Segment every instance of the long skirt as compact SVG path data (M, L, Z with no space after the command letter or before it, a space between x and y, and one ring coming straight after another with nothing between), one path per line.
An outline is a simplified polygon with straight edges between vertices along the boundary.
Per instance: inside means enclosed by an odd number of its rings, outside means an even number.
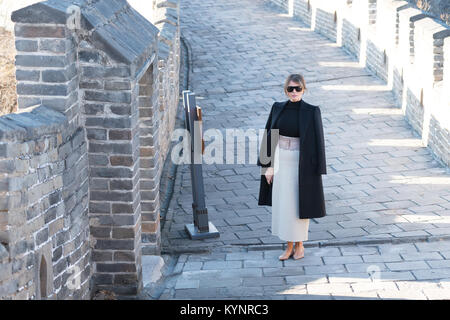
M292 242L308 241L309 219L299 219L299 183L298 179L299 169L299 159L300 151L295 149L293 150L280 148L278 144L275 149L274 164L274 169L272 197L272 234L277 236L282 240Z

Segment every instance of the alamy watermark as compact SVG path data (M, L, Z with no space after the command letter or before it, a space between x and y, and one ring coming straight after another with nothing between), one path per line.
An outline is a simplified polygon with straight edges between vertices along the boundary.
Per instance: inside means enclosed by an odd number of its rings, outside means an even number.
M66 271L70 274L71 274L68 278L66 284L67 288L71 290L80 290L81 288L81 273L82 273L81 269L77 266L72 266Z
M77 30L81 29L81 8L75 5L70 5L66 10L67 17L66 20L66 25L68 29L73 30Z
M181 128L174 130L171 137L171 141L179 142L173 146L171 154L171 161L176 164L191 164L191 158L193 164L257 164L258 159L263 166L272 162L275 157L276 148L279 137L279 129L271 129L269 134L267 129L249 129L229 128L224 131L217 129L207 129L201 137L199 133L199 120L194 123L194 138L188 130ZM202 151L202 138L205 146ZM266 144L269 138L271 144Z

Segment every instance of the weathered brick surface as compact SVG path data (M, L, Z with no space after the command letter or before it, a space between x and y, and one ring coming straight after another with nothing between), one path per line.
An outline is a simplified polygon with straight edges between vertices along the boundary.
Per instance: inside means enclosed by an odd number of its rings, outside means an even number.
M12 266L12 275L6 279L0 280L0 287L11 285L16 278L20 286L13 291L2 294L1 298L26 299L42 298L39 283L45 279L35 277L35 271L44 268L47 275L46 298L67 297L74 295L77 291L84 297L89 291L82 292L78 289L72 290L67 288L68 284L67 279L59 281L61 274L76 266L85 269L90 265L90 261L84 258L89 257L87 227L87 161L83 161L86 157L86 142L80 138L84 132L81 128L75 132L71 132L66 118L63 114L44 107L36 107L22 114L3 116L0 132L10 131L8 135L3 135L3 142L7 142L7 151L2 160L5 176L1 179L8 182L8 188L2 191L2 197L12 199L17 198L21 201L10 201L7 210L3 213L6 217L6 224L1 224L1 240L9 245L9 254L5 264ZM23 126L26 122L29 126L28 135L24 135L19 128L15 131L10 130L17 125ZM77 177L69 181L64 181L63 176L73 170L77 170ZM69 245L73 246L72 250L63 250L62 248ZM15 170L7 170L11 165L14 164ZM64 217L70 222L66 225ZM19 220L18 213L22 216Z
M180 39L178 1L153 2L158 12L158 26L154 26L126 2L51 0L13 12L12 19L15 23L17 82L19 109L42 104L29 113L5 116L0 119L0 167L6 178L0 180L1 201L0 238L9 250L2 276L11 271L19 274L16 288L13 276L0 280L1 298L44 298L69 299L89 298L98 289L108 289L120 294L136 294L142 287L141 253L159 253L160 240L159 221L159 186L162 164L167 157L178 104L179 90L178 82ZM79 6L83 21L76 21L76 15L67 20L66 9L73 4ZM38 273L47 269L47 290L41 294ZM91 37L81 39L71 26L79 22L78 29L89 30ZM79 285L74 289L69 285L79 276ZM56 132L58 136L51 138L50 132ZM142 251L142 241L147 248Z
M149 70L144 74L139 83L139 98L138 102L139 116L141 122L139 138L141 142L140 151L140 172L141 204L143 228L143 254L159 254L160 248L159 217L159 203L163 196L159 196L159 183L164 163L170 161L169 150L171 139L171 134L174 130L180 88L179 80L180 66L180 9L178 0L145 2L134 0L129 3L140 12L159 29L158 37L159 43L157 55L157 65L151 66ZM115 107L113 112L126 113L126 109L120 110ZM157 72L152 68L158 68Z

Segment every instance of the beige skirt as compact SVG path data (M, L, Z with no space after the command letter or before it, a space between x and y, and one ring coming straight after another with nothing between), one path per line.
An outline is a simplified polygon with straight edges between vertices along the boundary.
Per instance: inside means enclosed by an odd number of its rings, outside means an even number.
M308 241L309 219L299 219L299 186L298 177L299 157L300 153L299 149L288 149L280 148L278 144L275 149L274 162L274 171L272 195L272 234L278 236L281 240L293 242ZM280 135L280 138L286 138Z

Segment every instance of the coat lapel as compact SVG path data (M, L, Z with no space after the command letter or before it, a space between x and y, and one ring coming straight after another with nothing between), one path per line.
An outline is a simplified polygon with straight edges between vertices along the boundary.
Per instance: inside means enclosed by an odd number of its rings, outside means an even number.
M311 122L312 118L312 112L307 112L310 110L305 106L306 102L302 99L301 102L299 116L300 136L300 140L301 144L303 144L308 127ZM273 111L274 113L272 118L271 129L273 128L284 107L286 106L289 101L288 99L287 101L283 102L277 106L277 108Z

